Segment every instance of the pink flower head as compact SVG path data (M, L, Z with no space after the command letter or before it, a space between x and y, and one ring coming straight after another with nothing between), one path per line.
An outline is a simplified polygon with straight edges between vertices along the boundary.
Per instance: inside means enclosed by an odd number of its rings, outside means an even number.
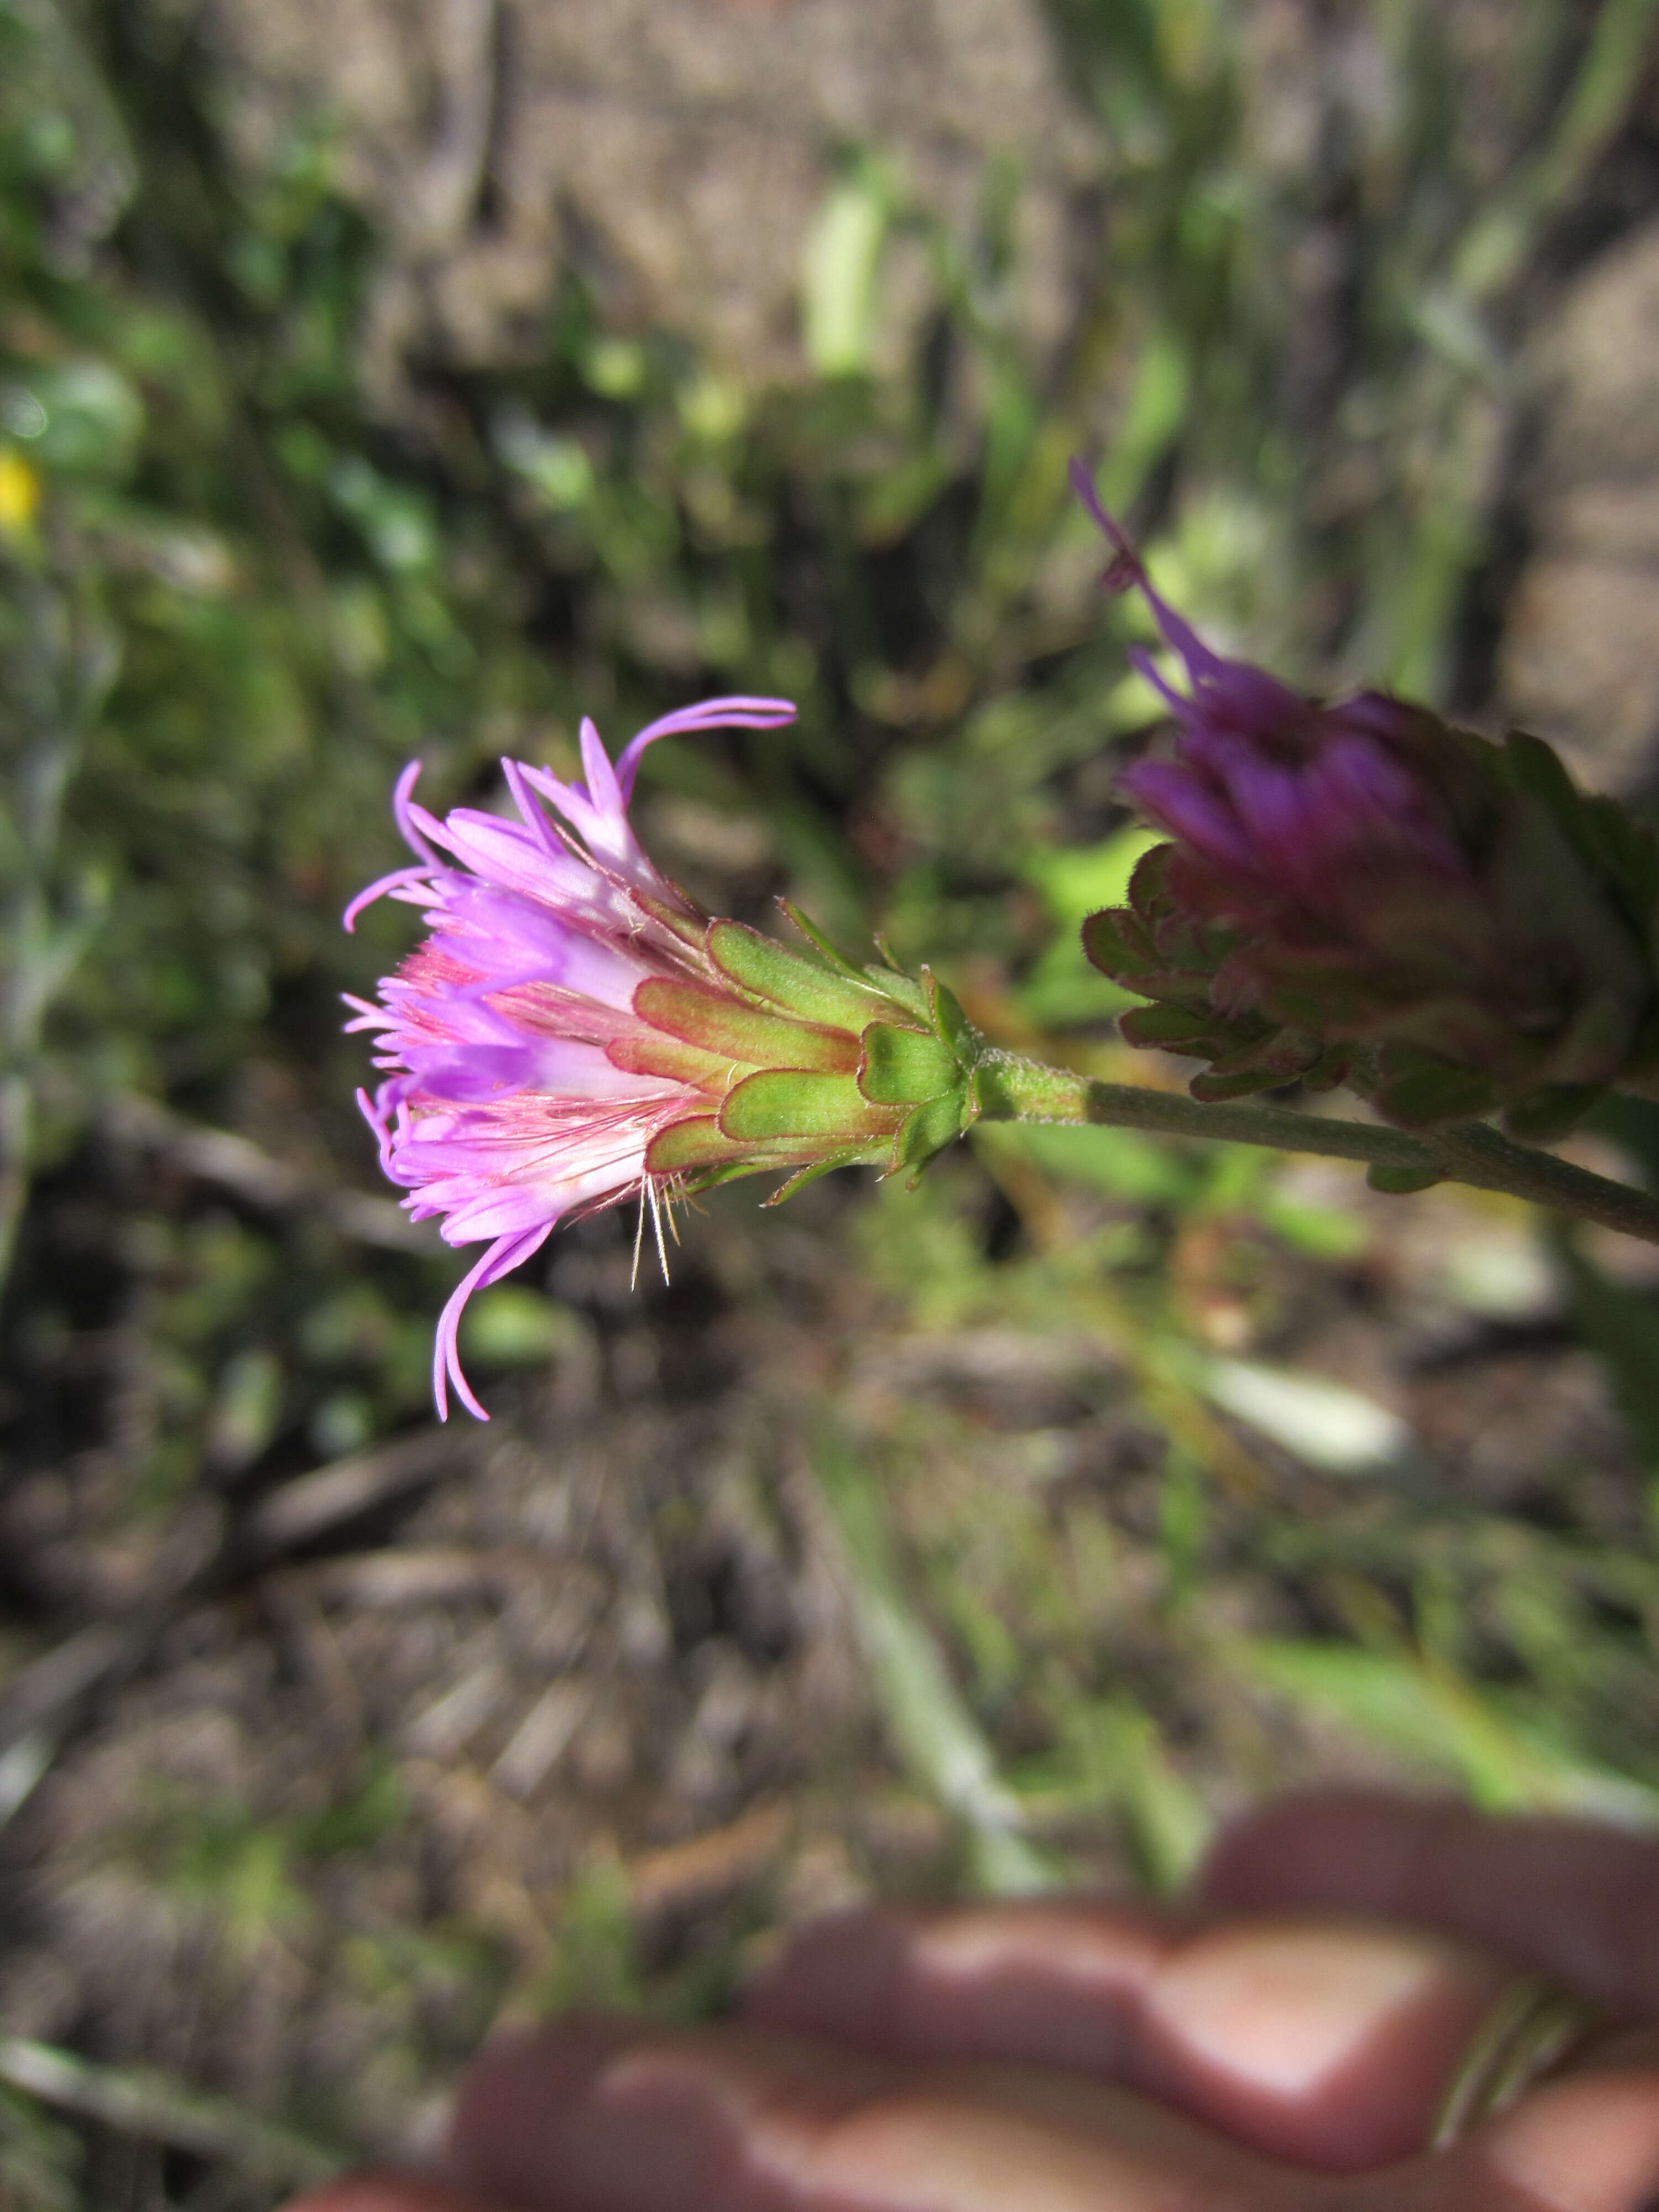
M383 1081L358 1099L413 1218L441 1216L447 1243L489 1242L443 1310L436 1335L433 1387L443 1418L451 1382L471 1412L487 1419L459 1367L457 1330L467 1298L533 1255L559 1220L633 1199L653 1212L659 1251L664 1205L728 1176L775 1166L804 1170L884 1156L907 1165L921 1157L917 1107L951 1088L918 986L855 970L833 955L792 951L732 921L711 921L651 864L627 817L639 757L659 738L719 727L776 728L794 717L788 702L739 696L712 700L653 721L612 764L590 719L580 725L583 780L568 783L521 762L502 763L517 820L462 807L441 821L413 799L419 764L407 766L395 787L394 815L416 861L371 884L346 908L345 926L382 895L421 908L432 933L356 1010L349 1029L376 1032ZM896 1051L908 1070L925 1063L939 1078L904 1091L888 1072Z
M1172 1047L1212 1062L1193 1088L1216 1098L1294 1079L1360 1081L1398 1119L1424 1121L1504 1108L1540 1131L1565 1124L1620 1070L1654 986L1639 952L1641 886L1633 849L1601 833L1595 811L1540 740L1516 737L1502 749L1415 706L1372 690L1328 704L1299 694L1256 666L1218 654L1154 589L1127 533L1101 507L1086 469L1073 462L1073 486L1113 550L1106 586L1138 589L1186 672L1187 690L1173 688L1144 650L1128 657L1169 705L1178 733L1173 758L1138 761L1120 779L1127 796L1173 841L1146 858L1127 908L1092 918L1084 938L1091 959L1159 1004L1123 1018L1130 1042Z

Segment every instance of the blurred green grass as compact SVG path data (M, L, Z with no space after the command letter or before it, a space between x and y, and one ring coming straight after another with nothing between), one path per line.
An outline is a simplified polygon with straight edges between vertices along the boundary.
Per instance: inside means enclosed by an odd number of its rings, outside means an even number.
M641 786L646 831L700 896L757 921L785 890L838 936L933 959L987 1026L1092 1069L1113 1066L1112 992L1081 963L1075 926L1120 881L1132 844L1111 776L1158 710L1121 659L1138 616L1095 592L1099 548L1063 490L1066 453L1090 449L1162 583L1212 635L1316 684L1364 678L1476 706L1480 668L1468 638L1528 285L1622 125L1650 48L1647 0L1516 0L1515 37L1474 74L1435 7L1378 0L1363 15L1386 95L1340 112L1310 167L1277 167L1252 133L1233 10L1200 0L1053 0L1053 30L1100 143L1099 218L1060 369L1039 372L1012 306L1019 174L988 161L975 235L950 234L873 146L850 155L803 247L802 380L752 387L668 331L610 330L574 276L562 280L526 366L414 378L400 410L364 396L353 342L383 246L340 187L337 135L310 118L254 181L233 168L176 13L0 0L0 832L6 936L0 1176L7 1447L15 1475L96 1462L79 1510L88 1551L160 1556L193 1501L259 1496L294 1473L397 1439L425 1418L428 1330L453 1265L375 1203L336 1000L398 955L400 917L378 910L347 940L338 908L395 851L386 800L397 767L418 753L436 806L489 793L502 751L569 764L583 711L616 743L650 713L711 688L783 690L802 704L793 732L653 752ZM1087 1872L1101 1832L1150 1884L1178 1884L1218 1810L1291 1771L1261 1713L1277 1703L1496 1803L1656 1815L1655 1309L1577 1245L1559 1255L1586 1341L1609 1364L1635 1438L1622 1490L1554 1467L1540 1510L1446 1491L1360 1389L1287 1374L1309 1310L1358 1293L1380 1232L1341 1191L1301 1192L1273 1165L1106 1132L994 1132L925 1184L805 1217L883 1338L1030 1348L1080 1334L1112 1370L1054 1389L1110 1394L1133 1443L1121 1502L1069 1480L1060 1415L1009 1433L924 1382L812 1398L809 1455L846 1562L896 1767L958 1839L933 1881L1018 1890ZM183 2145L190 2176L152 2173L144 2203L267 2203L282 2148L137 2076L89 2021L80 2076L0 2063L0 2179L26 2206L76 2203L82 2147L52 2110ZM282 1940L328 1860L368 1849L399 1802L360 1774L325 1820L159 1796L111 1846L156 1893L191 1891L233 1948ZM636 1955L626 1887L603 1860L568 1884L536 1994L698 2006L725 1986L753 1921L657 1978ZM431 1929L411 1915L402 1940L363 1938L344 1969L406 2002L395 2080L412 2100L453 2060L459 2030L421 2042L425 1986L475 2033L511 1979L476 1929ZM470 1356L496 1382L578 1370L593 1334L580 1299L526 1279L476 1303ZM922 246L933 293L926 345L878 368L878 272L896 241ZM3 1652L20 1667L110 1601L18 1580ZM1516 1222L1476 1213L1463 1235L1517 1280ZM1310 295L1304 249L1340 225L1341 296ZM21 1737L20 1805L60 1741ZM349 2141L342 2114L268 2114ZM118 1334L120 1389L85 1382Z

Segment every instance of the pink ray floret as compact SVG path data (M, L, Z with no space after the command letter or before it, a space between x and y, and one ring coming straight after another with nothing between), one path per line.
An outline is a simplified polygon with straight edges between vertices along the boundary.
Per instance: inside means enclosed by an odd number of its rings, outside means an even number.
M352 997L349 1030L375 1032L382 1081L357 1097L379 1144L381 1165L415 1219L439 1217L448 1243L489 1243L445 1305L436 1332L433 1383L440 1418L447 1418L449 1385L477 1418L488 1418L460 1368L457 1330L468 1298L532 1256L562 1218L635 1198L655 1198L646 1158L653 1137L708 1103L692 1083L618 1066L612 1050L654 1034L633 1009L638 986L652 978L696 979L705 972L697 948L704 917L648 860L627 815L640 757L658 738L720 727L778 728L796 712L786 701L736 696L708 701L664 717L639 732L613 766L591 720L581 724L582 780L567 782L525 763L502 763L517 821L463 807L440 820L414 800L419 763L405 767L394 790L394 818L416 859L368 886L345 910L348 930L366 905L382 896L421 908L432 934L380 985L378 1002Z

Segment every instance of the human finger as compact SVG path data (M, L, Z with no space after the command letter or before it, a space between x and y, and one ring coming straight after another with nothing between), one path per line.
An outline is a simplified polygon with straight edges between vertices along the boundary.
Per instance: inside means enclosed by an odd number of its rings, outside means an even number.
M1579 1994L1617 2008L1659 2018L1659 1840L1572 1820L1493 1818L1451 1802L1418 1801L1351 1790L1281 1800L1243 1821L1221 1838L1200 1877L1200 1893L1212 1905L1261 1911L1316 1906L1377 1913L1490 1944L1562 1980Z
M483 2197L466 2188L428 2176L389 2171L349 2174L308 2192L283 2209L283 2212L515 2212L515 2208L496 2197Z
M1514 1968L1510 1962L1440 1936L1326 1916L1207 1923L1154 1908L1089 1901L1047 1901L919 1912L878 1911L840 1915L799 1934L748 1997L744 2014L751 2022L915 2058L1022 2062L1066 2068L1148 2092L1271 2155L1310 2166L1353 2171L1405 2157L1422 2143L1464 2051Z
M1535 2087L1530 2094L1480 2130L1466 2148L1495 2187L1516 2190L1535 2212L1655 2212L1659 2203L1659 2034L1648 2028L1610 2040L1567 2072Z
M1330 2181L1252 2153L1151 2098L1074 2074L1027 2066L922 2063L752 2027L671 2030L635 2023L566 2021L497 2044L479 2063L459 2099L450 2148L454 2172L469 2185L544 2212L1321 2212Z

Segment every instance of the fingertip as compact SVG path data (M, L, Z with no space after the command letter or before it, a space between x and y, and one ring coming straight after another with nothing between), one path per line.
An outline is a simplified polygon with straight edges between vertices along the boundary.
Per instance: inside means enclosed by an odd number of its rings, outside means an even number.
M1543 2085L1486 2131L1479 2148L1487 2167L1546 2212L1650 2212L1659 2201L1659 2051L1648 2036L1646 2061L1567 2076Z
M644 2024L607 2015L568 2014L552 2023L502 2033L490 2042L465 2077L457 2094L447 2142L447 2162L461 2183L538 2203L550 2149L560 2124L575 2109L611 2059L645 2033Z
M1234 1911L1334 1906L1437 1928L1507 1953L1517 1962L1559 1978L1581 1994L1642 2015L1659 2013L1659 1838L1575 1818L1494 1816L1449 1798L1406 1798L1348 1790L1282 1801L1249 1818L1222 1838L1200 1876L1200 1893L1207 1901Z

